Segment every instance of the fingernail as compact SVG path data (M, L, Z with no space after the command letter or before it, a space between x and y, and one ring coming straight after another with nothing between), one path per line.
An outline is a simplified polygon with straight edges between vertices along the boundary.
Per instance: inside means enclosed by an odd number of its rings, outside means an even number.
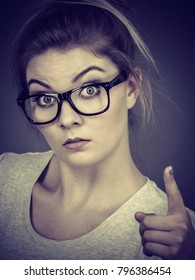
M169 174L173 177L174 177L174 173L173 168L172 166L169 166Z

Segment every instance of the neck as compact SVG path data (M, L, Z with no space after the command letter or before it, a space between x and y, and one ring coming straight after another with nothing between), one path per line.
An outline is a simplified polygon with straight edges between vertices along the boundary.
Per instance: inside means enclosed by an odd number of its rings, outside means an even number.
M57 191L62 199L63 199L66 205L71 204L71 207L77 207L83 205L93 205L93 207L104 207L105 204L113 204L113 197L116 201L124 202L136 192L140 188L145 184L146 180L144 176L139 171L134 164L130 154L131 153L126 151L123 157L118 155L117 152L109 158L109 156L101 162L92 166L74 167L67 166L64 162L56 158L58 166L60 181L58 185Z

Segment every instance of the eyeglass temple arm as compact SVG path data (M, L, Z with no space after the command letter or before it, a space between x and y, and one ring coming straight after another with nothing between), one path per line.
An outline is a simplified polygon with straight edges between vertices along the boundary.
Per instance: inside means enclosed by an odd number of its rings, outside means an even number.
M125 81L126 80L128 75L127 74L125 71L122 71L118 76L109 83L109 88L111 88Z

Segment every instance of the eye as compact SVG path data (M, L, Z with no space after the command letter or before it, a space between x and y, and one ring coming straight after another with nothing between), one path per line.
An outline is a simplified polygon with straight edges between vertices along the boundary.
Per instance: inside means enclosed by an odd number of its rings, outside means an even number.
M80 90L78 96L81 98L93 98L97 96L98 94L99 96L100 91L100 87L98 86L87 86Z
M48 107L56 104L57 100L56 97L48 95L43 95L45 96L36 97L34 101L35 102L36 102L38 106L43 107Z

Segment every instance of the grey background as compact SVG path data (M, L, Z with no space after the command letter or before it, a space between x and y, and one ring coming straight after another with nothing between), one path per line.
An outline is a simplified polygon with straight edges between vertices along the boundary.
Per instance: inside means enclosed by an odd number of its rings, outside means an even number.
M195 73L194 69L195 65L195 30L194 9L192 1L186 1L185 5L179 1L168 1L136 0L134 1L127 1L130 7L130 16L133 22L148 45L158 65L162 75L166 81L167 87L166 94L174 100L177 105L176 106L160 97L156 113L156 124L152 127L147 128L145 132L139 136L134 137L133 142L133 154L137 163L145 175L155 180L162 189L164 189L162 175L164 167L170 164L174 166L175 176L182 193L186 205L195 211L195 187L194 180L195 170L194 147L195 139L194 126L195 112L194 108L195 100L194 87ZM21 153L31 151L43 151L49 149L41 137L25 120L22 114L18 109L15 100L17 95L16 90L12 85L11 70L11 52L12 40L18 29L22 24L24 18L28 16L28 10L24 9L31 1L16 1L7 1L1 5L0 14L0 33L1 37L0 52L0 154L7 151Z

